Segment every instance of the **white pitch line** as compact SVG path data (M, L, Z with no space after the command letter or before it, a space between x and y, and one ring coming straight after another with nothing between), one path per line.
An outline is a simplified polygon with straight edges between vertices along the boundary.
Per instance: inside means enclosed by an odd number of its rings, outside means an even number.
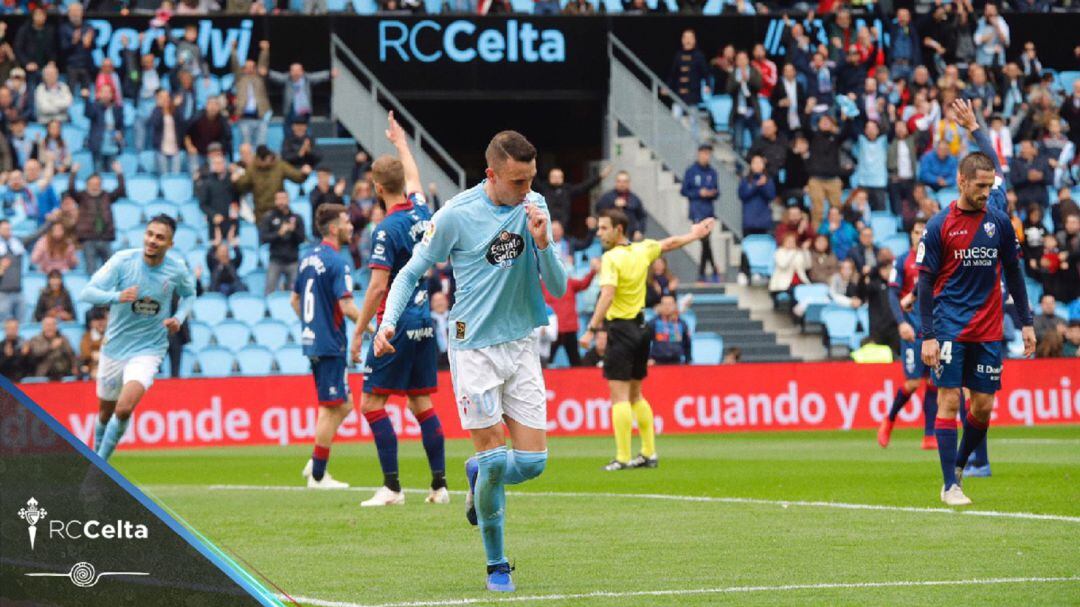
M1035 445L1044 444L1048 445L1053 444L1080 444L1080 439L1066 438L1055 439L1053 438L996 438L993 443L1020 444L1028 444Z
M860 589L949 586L965 586L1011 584L1058 583L1080 582L1080 576L1063 577L992 578L984 579L911 581L800 584L768 586L741 586L672 590L636 591L599 591L586 593L522 596L470 598L429 601L416 601L374 604L364 604L340 601L331 601L314 598L298 596L291 598L314 607L447 607L464 605L576 600L600 598L657 597L714 594L727 594L800 591L807 590Z
M793 507L825 508L838 509L960 515L967 516L1080 523L1080 517L1076 516L1019 512L1010 512L921 507L912 507L821 501L775 500L751 498L698 496L601 492L507 492L507 495L518 497L552 497L636 499L649 500L777 506L784 508ZM305 487L296 486L249 485L210 485L209 490L228 491L311 491ZM351 487L340 491L375 491L376 487ZM427 493L426 489L404 489L408 493ZM451 491L452 494L464 495L464 491Z

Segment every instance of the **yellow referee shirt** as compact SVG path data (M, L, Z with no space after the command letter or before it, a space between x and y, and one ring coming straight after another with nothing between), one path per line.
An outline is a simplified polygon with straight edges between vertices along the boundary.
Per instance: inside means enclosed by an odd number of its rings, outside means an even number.
M660 256L662 251L659 241L647 239L642 241L624 245L619 245L604 253L601 260L600 286L615 286L614 299L605 316L606 320L625 319L633 319L640 313L645 304L647 276L652 262Z

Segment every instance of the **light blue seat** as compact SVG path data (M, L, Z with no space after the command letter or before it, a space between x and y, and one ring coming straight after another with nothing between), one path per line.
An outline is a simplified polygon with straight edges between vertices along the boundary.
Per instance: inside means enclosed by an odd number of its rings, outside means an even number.
M299 345L302 341L302 336L303 326L300 320L294 316L293 319L288 322L290 336L293 343ZM585 326L587 327L589 321L585 321Z
M154 176L145 174L137 174L126 178L125 188L128 198L138 203L145 204L149 203L158 199L159 189L158 181Z
M194 368L198 358L196 349L189 346L185 346L182 351L182 354L180 362L180 378L190 378L195 375Z
M849 308L829 307L822 311L821 317L828 340L828 348L831 356L833 347L839 345L849 347L852 339L856 336L857 317L855 311Z
M272 150L280 150L285 137L283 124L276 122L268 124L266 145ZM286 181L287 184L292 182Z
M36 271L28 273L24 273L22 279L22 289L24 294L26 294L27 308L34 308L29 302L36 302L41 292L47 284L47 278L45 274Z
M949 204L959 196L959 191L955 188L943 188L935 193L934 196L938 201L942 209L946 208Z
M174 246L177 251L181 253L186 253L194 250L197 246L200 233L194 228L185 224L177 225L176 233L174 235Z
M72 153L72 164L79 164L79 169L76 173L77 179L84 180L94 172L94 162L92 154L87 150L81 150ZM67 179L62 180L65 189L67 185Z
M277 351L275 355L278 367L280 373L294 375L306 374L311 372L311 364L309 359L303 355L302 347L298 345L290 345L282 348Z
M238 273L241 277L245 277L258 268L258 249L251 247L241 247L243 257L240 265L238 269Z
M233 353L229 350L222 347L211 346L198 351L197 358L202 377L226 377L232 375L235 358Z
M886 238L897 233L899 227L899 223L896 217L891 215L876 215L871 217L871 227L877 241L881 242Z
M794 287L794 298L797 303L809 304L810 303L824 303L829 301L829 289L827 285L819 283L811 283L807 284L799 284Z
M136 175L139 171L139 163L137 154L133 152L124 152L119 155L118 159L125 175Z
M80 322L65 322L59 324L59 330L61 334L68 342L76 352L79 352L82 339L85 332L85 328Z
M245 347L249 344L251 335L250 327L245 323L238 320L224 320L214 326L214 333L215 341L218 346L226 348L233 352L237 352Z
M269 294L266 298L267 307L271 318L289 323L291 323L297 320L297 316L291 305L291 292L285 291L276 291Z
M201 350L209 345L213 334L213 328L207 323L192 319L189 323L189 331L191 339L190 346L197 350Z
M236 353L236 357L237 363L241 374L249 376L267 375L271 373L275 359L272 351L265 347L257 345L250 345Z
M909 251L910 249L910 236L907 234L894 234L881 241L881 246L890 250L893 252L894 256L899 256Z
M774 268L774 254L776 247L774 237L767 235L752 235L745 237L742 243L743 253L748 257L751 273L770 277Z
M706 102L706 106L718 131L727 131L729 128L729 120L733 102L729 94L720 94L714 95Z
M188 264L189 269L194 272L195 268L203 267L204 273L204 279L206 276L206 260L207 248L203 247L196 247L196 248L186 253L185 258Z
M265 291L266 277L266 272L260 269L258 270L254 270L243 277L243 283L247 286L248 292L258 295L263 300L262 296Z
M142 245L146 230L146 224L139 224L128 229L123 232L123 238L126 243L125 246L129 248L134 247L141 247Z
M66 288L67 288L73 299L77 299L79 295L89 282L89 277L85 272L78 270L72 270L63 276L63 281Z
M178 204L186 202L193 197L193 187L192 178L187 175L180 175L170 174L161 176L160 183L162 193L165 199Z
M219 78L215 75L211 74L207 78L201 77L195 79L194 84L196 99L196 104L200 109L205 108L206 102L210 97L216 96L221 94L221 90Z
M306 199L295 200L297 199L291 197L290 209L295 213L301 216L304 222L305 236L311 232L312 220L312 211L310 202ZM286 182L287 184L292 182Z
M189 201L181 204L179 208L179 213L180 219L183 223L199 230L203 233L206 233L207 219L205 214L197 202Z
M1072 94L1073 81L1080 79L1080 71L1072 70L1066 70L1058 73L1058 79L1064 92L1068 96Z
M287 345L289 338L289 326L285 323L281 321L270 319L264 319L255 325L252 331L255 343L275 351Z
M249 326L253 326L259 323L265 317L266 307L266 301L260 291L258 294L251 292L239 292L231 295L228 300L231 313L233 318Z
M718 364L722 361L723 343L722 337L714 333L702 332L692 336L691 345L693 364L704 365Z
M196 300L193 311L195 318L211 325L216 325L225 320L228 310L228 305L225 296L219 293L212 292L205 293Z
M129 202L117 202L111 206L115 230L124 231L142 224L142 209L138 206Z
M146 150L138 153L138 166L141 171L148 174L156 174L158 169L156 161L156 153L151 150Z
M155 216L160 214L164 214L178 220L179 215L179 209L174 203L160 199L144 205L144 213L148 221Z
M25 341L31 339L41 333L41 328L40 323L32 322L25 322L20 325L19 332L19 337Z
M79 151L83 149L87 135L87 130L79 126L71 123L62 125L61 130L61 138L71 152Z
M245 255L247 255L246 249L257 249L259 246L259 235L256 226L248 222L240 222L238 236L240 246L245 249ZM257 250L254 257L258 259Z

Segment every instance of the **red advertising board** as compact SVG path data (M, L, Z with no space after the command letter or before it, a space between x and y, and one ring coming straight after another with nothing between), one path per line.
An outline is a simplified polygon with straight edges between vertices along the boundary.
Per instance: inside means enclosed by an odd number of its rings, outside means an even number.
M787 363L652 368L644 390L657 416L656 426L662 433L710 433L750 431L875 428L887 411L901 379L899 365L863 365L847 362ZM272 376L246 378L158 380L140 404L123 444L131 448L149 448L310 443L314 434L316 414L314 382L309 376ZM993 419L995 425L1036 425L1080 422L1080 359L1006 361ZM598 369L565 369L545 372L548 394L548 428L552 436L605 435L610 432L610 405L605 384ZM97 404L92 382L20 385L26 393L84 441L92 436ZM448 373L441 373L434 401L448 438L466 437L459 423ZM398 396L387 405L390 416L401 437L419 437L419 427ZM339 431L339 440L370 440L370 431L363 417L352 413ZM899 426L921 425L921 401L918 393L899 415ZM359 394L362 377L355 375L351 382L354 393Z

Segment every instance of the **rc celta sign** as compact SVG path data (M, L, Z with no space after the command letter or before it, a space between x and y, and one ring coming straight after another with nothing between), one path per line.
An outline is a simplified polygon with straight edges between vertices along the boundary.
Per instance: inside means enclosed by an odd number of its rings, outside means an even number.
M478 59L488 63L514 62L537 63L564 63L566 56L566 44L564 34L556 29L538 29L531 23L510 19L500 24L502 28L490 27L482 29L473 21L461 19L444 24L431 20L425 20L410 24L392 19L379 22L379 60L385 62L394 54L404 62L415 60L425 63L436 62L444 58L459 63L467 63Z

